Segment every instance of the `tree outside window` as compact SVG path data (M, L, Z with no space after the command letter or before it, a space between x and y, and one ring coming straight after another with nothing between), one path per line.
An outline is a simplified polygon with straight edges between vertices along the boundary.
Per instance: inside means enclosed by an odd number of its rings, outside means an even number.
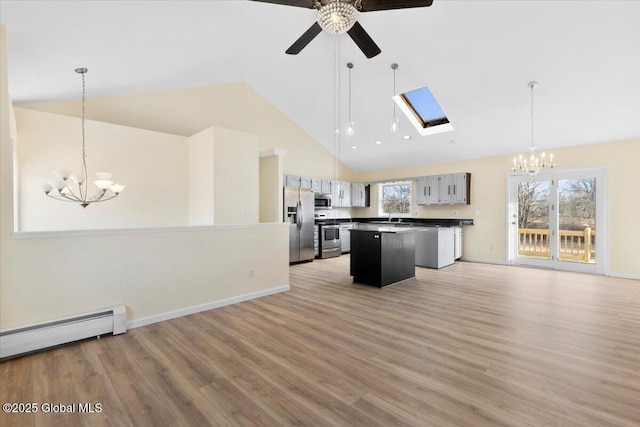
M412 187L411 182L400 182L396 183L380 184L380 196L381 215L410 215L411 211Z

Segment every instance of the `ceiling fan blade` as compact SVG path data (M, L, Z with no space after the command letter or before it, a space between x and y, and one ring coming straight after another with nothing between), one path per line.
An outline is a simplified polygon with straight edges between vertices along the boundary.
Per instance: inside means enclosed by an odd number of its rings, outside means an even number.
M296 55L314 39L322 30L321 26L316 22L303 34L303 35L286 50L286 54Z
M398 9L420 7L427 7L432 5L433 0L362 0L362 7L360 11L364 12L385 10Z
M290 6L300 7L312 9L314 8L314 0L250 0L252 1L268 3L278 4Z
M348 32L349 35L364 54L367 58L371 58L381 53L380 49L360 24L356 21L352 28Z

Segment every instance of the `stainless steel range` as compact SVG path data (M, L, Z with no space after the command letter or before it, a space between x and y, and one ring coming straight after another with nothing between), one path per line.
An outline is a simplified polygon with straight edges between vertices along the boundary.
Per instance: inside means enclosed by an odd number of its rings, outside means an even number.
M341 255L340 229L339 225L332 225L320 224L319 235L319 248L320 258L326 258L337 257Z

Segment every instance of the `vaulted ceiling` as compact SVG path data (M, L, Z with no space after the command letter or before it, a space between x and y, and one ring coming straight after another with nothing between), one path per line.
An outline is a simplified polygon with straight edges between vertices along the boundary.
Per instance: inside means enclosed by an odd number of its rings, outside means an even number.
M540 82L535 92L535 144L544 149L640 138L640 1L469 1L435 0L432 7L365 13L357 18L383 52L367 60L348 36L319 35L296 57L283 53L315 20L314 10L241 0L221 1L0 1L1 24L8 29L9 92L16 105L78 98L79 84L74 68L89 67L88 82L89 96L113 95L219 83L245 81L356 172L527 151L530 140L530 93L526 83L534 79ZM394 135L388 130L392 116L393 73L390 64L397 63L397 92L428 85L453 124L454 132L421 137L405 118L401 118L401 131ZM334 96L340 95L340 126L343 130L347 119L347 62L352 62L352 117L356 125L356 135L336 137ZM339 70L339 91L335 91L335 69Z

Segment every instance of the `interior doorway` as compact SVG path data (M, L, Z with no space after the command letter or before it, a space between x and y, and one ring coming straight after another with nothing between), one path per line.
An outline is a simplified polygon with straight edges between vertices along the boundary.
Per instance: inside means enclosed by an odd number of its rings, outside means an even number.
M533 176L513 174L509 175L509 231L509 262L513 264L601 274L605 273L606 249L606 170L602 168L588 168L590 169L562 170L540 173Z

